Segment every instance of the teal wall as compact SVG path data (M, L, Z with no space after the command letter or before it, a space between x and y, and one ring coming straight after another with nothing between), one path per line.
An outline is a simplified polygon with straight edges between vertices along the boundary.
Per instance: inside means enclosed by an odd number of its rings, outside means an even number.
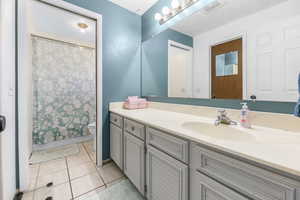
M75 5L97 12L102 15L103 25L102 32L103 30L103 159L109 159L109 127L108 110L109 102L116 101L121 101L130 95L140 95L141 89L140 85L141 69L141 17L106 0L64 0Z
M168 40L170 40L183 44L187 46L193 47L193 38L189 36L173 30L172 29L168 29L150 39L142 43L142 95L145 96L155 95L156 96L167 96L168 90Z
M151 7L142 17L142 41L145 41L163 31L169 28L174 25L187 16L189 16L198 11L202 8L209 3L213 1L214 0L201 0L185 10L185 11L180 13L162 25L160 25L156 20L155 22L154 16L157 12L161 13L161 11L164 6L168 6L170 9L172 0L159 0L156 4Z

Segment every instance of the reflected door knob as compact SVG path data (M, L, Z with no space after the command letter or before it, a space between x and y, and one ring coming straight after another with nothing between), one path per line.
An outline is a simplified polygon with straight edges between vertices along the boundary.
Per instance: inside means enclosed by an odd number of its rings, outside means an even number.
M0 132L3 132L5 130L6 126L6 120L5 116L0 115Z
M256 95L251 95L250 98L254 103L257 99Z

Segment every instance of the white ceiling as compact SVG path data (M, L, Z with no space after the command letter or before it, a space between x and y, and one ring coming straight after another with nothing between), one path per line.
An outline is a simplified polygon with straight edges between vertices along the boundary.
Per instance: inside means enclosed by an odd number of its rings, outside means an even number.
M112 2L135 13L141 15L142 15L159 0L109 0Z
M237 19L253 14L259 11L270 7L288 0L216 0L221 2L221 6L215 8L207 12L206 10L202 9L190 16L185 18L171 28L175 30L189 35L194 36L230 22Z
M29 25L31 33L49 37L56 39L88 46L95 46L95 28L96 24L94 20L54 7L34 0L29 2L30 10L29 15L30 19L28 20L30 23ZM88 26L85 32L82 32L78 26L78 22L85 22Z

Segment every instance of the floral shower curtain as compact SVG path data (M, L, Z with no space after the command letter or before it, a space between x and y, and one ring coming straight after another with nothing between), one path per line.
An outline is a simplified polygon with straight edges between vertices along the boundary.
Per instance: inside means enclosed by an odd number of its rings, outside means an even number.
M45 144L56 141L68 139L76 137L88 135L87 125L96 121L96 82L95 49L44 38L36 36L32 36L33 66L33 144Z

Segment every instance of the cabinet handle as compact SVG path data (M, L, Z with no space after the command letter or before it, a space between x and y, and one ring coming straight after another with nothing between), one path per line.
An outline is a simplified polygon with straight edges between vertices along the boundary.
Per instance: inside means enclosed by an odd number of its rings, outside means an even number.
M132 126L131 129L133 132L135 129L135 127Z
M114 122L117 122L117 119L114 119Z

